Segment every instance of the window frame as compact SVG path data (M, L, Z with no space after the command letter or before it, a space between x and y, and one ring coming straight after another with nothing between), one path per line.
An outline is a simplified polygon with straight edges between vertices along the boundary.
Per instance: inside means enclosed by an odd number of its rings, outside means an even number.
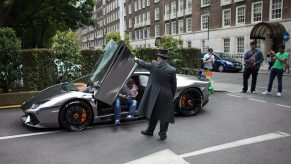
M158 7L159 8L155 8L155 21L160 20L160 8Z
M188 18L186 18L186 33L192 32L192 17ZM188 22L190 19L190 28L188 27L189 23L188 25L189 22ZM190 29L190 30L189 31L189 29Z
M246 21L246 5L239 5L241 6L237 6L236 9L236 25L245 25ZM244 8L244 13L243 11L244 17L244 22L243 23L239 22L241 23L238 22L239 18L238 17L239 15L238 14L239 8Z
M223 38L223 51L225 54L229 54L230 52L230 38ZM226 46L226 42L224 41L228 40L228 45ZM226 52L226 47L228 49L228 52Z
M200 21L201 27L201 31L208 30L209 26L208 28L209 14L204 14L202 15L201 16L201 20ZM203 17L206 16L207 16L207 21L203 22ZM207 28L203 28L203 23L206 23L207 24Z
M272 13L273 9L272 8L273 4L273 0L270 0L270 9L269 13L270 11L269 16L269 20L275 20L282 19L283 13L283 0L281 0L281 17L279 18L273 18L273 14Z
M230 27L231 25L231 8L226 9L222 10L222 27ZM225 11L229 11L229 15L230 13L229 18L229 25L225 25Z
M263 16L263 1L260 1L252 3L251 14L251 22L253 23L257 23L262 22ZM257 4L261 4L261 12L260 10L261 16L261 20L258 21L254 21L254 17L255 19L254 14L255 14L254 11L254 6Z
M184 33L184 19L179 19L178 22L178 34L180 34ZM181 22L183 23L180 23Z
M171 33L172 35L176 35L177 33L177 21L175 20L176 21L172 21L171 24ZM173 26L174 25L176 26ZM175 31L175 32L174 33L174 31Z
M160 35L160 25L156 25L155 28L155 37L159 37ZM157 30L158 28L158 32L159 32L157 36Z
M244 45L245 43L245 38L242 36L238 37L236 37L236 50L237 54L243 54L245 49ZM239 46L239 39L243 39L243 42L242 47ZM242 49L241 53L240 51L239 53L239 49Z
M205 0L201 0L201 7L205 7L210 6L210 0L207 0L208 2L208 4L204 4L204 2Z

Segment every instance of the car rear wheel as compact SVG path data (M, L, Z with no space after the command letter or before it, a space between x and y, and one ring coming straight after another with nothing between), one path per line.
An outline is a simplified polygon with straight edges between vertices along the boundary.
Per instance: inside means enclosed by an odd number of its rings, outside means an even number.
M59 117L60 126L68 130L73 131L77 131L85 129L91 122L93 115L92 111L90 107L87 103L82 101L76 100L77 101L72 101L68 103L61 109Z
M181 93L176 102L176 108L178 113L184 116L192 116L198 113L202 108L202 96L201 92L197 89L196 88L192 88L186 90Z
M220 72L223 72L224 70L224 66L222 65L221 64L218 68L219 73Z

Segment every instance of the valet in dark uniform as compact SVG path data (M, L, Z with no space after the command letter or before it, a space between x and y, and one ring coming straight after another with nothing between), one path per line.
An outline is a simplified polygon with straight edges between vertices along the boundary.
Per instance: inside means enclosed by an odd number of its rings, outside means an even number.
M147 117L149 120L148 126L146 130L142 130L141 132L143 135L152 136L156 126L157 122L160 121L160 129L159 134L161 141L167 138L166 131L167 133L169 123L174 123L174 98L176 90L176 69L168 64L167 60L169 56L167 51L169 50L159 49L157 55L157 60L153 60L150 64L140 59L135 58L135 62L142 67L150 71L150 75L149 78L148 83L138 109L137 114L143 116Z

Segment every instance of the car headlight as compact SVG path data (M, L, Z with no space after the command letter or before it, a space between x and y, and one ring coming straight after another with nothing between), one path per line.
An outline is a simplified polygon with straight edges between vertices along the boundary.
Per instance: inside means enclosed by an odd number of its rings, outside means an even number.
M229 65L233 65L233 63L228 61L226 61L226 64Z
M47 101L43 101L35 103L31 106L31 109L35 109L39 107L41 105L49 101L50 100L45 100Z

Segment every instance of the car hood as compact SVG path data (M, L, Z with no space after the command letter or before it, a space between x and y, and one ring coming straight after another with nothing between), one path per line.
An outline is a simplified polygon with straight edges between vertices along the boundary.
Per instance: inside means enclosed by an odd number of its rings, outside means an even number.
M45 89L22 104L21 107L22 110L26 110L30 108L31 108L31 106L35 103L43 102L48 100L52 97L63 93L62 88L64 83L60 83L62 84L58 84Z

